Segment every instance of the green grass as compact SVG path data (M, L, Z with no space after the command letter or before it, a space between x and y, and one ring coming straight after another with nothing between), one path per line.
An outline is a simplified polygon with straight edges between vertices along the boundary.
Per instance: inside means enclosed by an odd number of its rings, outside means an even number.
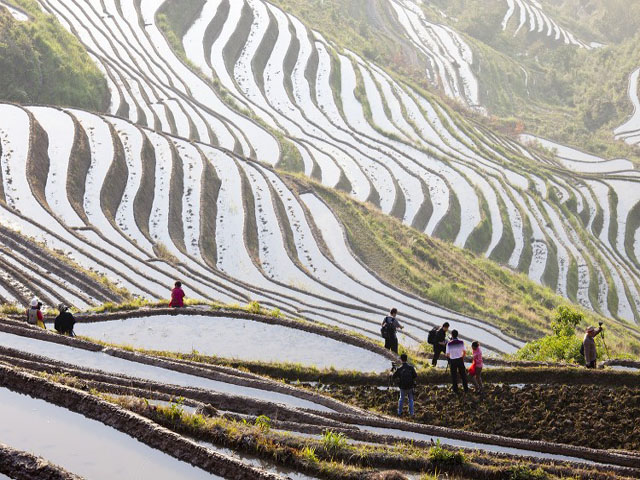
M68 32L54 17L43 12L35 0L10 0L9 2L24 10L30 17L30 21L22 22L15 21L6 9L0 9L0 94L1 100L27 104L45 104L75 107L97 111L104 111L109 105L110 97L106 80L77 38Z

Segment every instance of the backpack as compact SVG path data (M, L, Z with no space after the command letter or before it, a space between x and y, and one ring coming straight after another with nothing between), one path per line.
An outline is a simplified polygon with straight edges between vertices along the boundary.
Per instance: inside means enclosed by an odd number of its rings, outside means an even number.
M395 329L392 322L391 322L387 320L393 317L385 317L384 323L382 327L381 328L381 336L385 339L387 339L394 336L395 332Z
M38 310L34 308L29 308L27 312L27 320L30 325L37 325L38 317Z
M431 345L435 345L436 343L436 337L438 329L438 327L433 327L429 332L428 334L427 343Z
M408 390L413 388L415 384L414 370L411 366L407 365L400 368L399 372L398 377L399 382L398 383L400 388L404 390Z

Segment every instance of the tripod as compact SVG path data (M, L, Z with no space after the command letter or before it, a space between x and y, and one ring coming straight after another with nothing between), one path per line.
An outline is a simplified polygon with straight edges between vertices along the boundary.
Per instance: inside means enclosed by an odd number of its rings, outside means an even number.
M608 348L605 339L605 337L604 328L601 332L601 337L602 341L605 351L608 360L610 360L610 357Z

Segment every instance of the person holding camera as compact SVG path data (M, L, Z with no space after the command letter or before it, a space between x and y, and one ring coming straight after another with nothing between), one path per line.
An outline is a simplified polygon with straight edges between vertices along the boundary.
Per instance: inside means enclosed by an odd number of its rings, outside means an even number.
M393 379L397 381L400 389L400 396L398 404L398 416L402 416L405 399L407 400L410 416L414 416L414 398L413 391L415 387L415 382L417 377L417 373L414 367L408 363L408 359L407 355L403 353L401 356L402 365L393 373Z
M596 369L597 351L595 341L595 337L603 331L602 324L604 323L600 322L597 330L594 326L589 326L586 331L583 341L583 352L585 360L586 368L592 369Z

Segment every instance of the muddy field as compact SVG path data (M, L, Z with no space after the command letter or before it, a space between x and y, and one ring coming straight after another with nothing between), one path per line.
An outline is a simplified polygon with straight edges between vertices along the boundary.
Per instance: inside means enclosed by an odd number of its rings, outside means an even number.
M416 391L415 420L420 423L445 426L513 437L564 443L594 448L640 450L640 425L636 422L640 415L640 388L609 388L595 385L571 386L526 385L520 388L503 385L487 385L483 395L473 393L455 395L449 387L419 386ZM396 389L389 390L366 386L360 387L324 386L323 391L339 399L363 408L376 410L386 414L396 415L398 394Z

